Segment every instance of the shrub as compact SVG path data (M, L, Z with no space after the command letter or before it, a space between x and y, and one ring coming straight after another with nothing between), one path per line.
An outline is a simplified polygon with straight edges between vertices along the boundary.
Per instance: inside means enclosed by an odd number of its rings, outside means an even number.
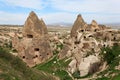
M114 45L114 46L110 48L111 47L106 47L102 48L102 52L101 54L103 57L103 59L105 62L106 60L109 65L113 60L114 62L115 57L116 59L120 54L120 46L118 45Z
M112 54L112 49L108 48L110 47L105 47L103 50L102 55L103 53L103 59L105 62L106 60L108 64L110 64L113 58L114 60L115 57L113 53Z
M74 78L78 78L76 79L80 78L80 71L78 70L76 71L72 74Z
M0 58L5 59L3 60L8 60L9 61L13 59L13 56L7 53L9 53L9 50L5 48L0 47Z

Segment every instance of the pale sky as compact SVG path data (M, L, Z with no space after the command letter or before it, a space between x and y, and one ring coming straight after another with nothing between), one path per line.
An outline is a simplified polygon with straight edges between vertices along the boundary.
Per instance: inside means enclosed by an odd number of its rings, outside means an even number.
M75 20L77 15L80 14L81 14L86 22L89 23L94 19L95 20L99 23L120 23L120 0L0 0L0 24L24 24L25 21L28 16L29 12L33 11L40 17L38 18L43 18L46 24L57 23L62 23L60 22L69 23L73 23Z

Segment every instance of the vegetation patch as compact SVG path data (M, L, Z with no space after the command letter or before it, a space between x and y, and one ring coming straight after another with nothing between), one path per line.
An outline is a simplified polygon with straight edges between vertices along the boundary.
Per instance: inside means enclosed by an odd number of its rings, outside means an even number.
M67 67L71 60L67 60L66 62L66 59L62 59L62 60L57 59L57 56L54 57L54 58L49 61L45 63L43 63L39 65L38 64L35 68L40 70L43 71L47 72L51 74L59 77L60 79L61 80L72 80L72 79L69 75L66 70L67 70Z
M100 55L101 55L105 63L105 61L106 61L108 65L108 68L107 69L103 71L96 75L100 76L102 77L96 79L99 80L119 80L120 79L119 75L120 77L120 70L115 68L116 66L120 65L119 63L120 61L120 46L119 45L115 45L112 47L105 47L101 49L102 51Z

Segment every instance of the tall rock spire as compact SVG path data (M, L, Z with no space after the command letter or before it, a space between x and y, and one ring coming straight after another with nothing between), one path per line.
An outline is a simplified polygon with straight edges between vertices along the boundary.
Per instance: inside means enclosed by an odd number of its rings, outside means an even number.
M40 20L39 19L37 15L32 11L29 15L24 25L23 32L23 36L27 36L25 35L33 33L35 32L41 35L47 34L47 28L43 20L42 21Z
M40 21L40 25L41 23L44 33L44 34L48 34L48 31L45 23L41 17Z
M73 25L71 32L71 37L75 37L76 36L76 32L79 28L83 28L85 25L86 24L83 19L81 15L79 14L77 17L77 18Z
M95 20L92 20L91 25L91 31L96 31L100 29L100 28Z
M82 24L84 21L82 17L80 13L77 17L77 21L81 22Z
M32 11L29 15L27 19L23 28L23 35L22 39L20 39L17 37L16 36L13 40L13 44L14 48L18 51L18 56L25 62L26 62L29 67L32 67L43 62L44 62L52 56L53 56L53 53L52 53L49 41L47 28L43 20L41 19L40 21L36 14Z
M92 20L91 25L95 26L93 27L98 27L98 25L96 21L94 20Z

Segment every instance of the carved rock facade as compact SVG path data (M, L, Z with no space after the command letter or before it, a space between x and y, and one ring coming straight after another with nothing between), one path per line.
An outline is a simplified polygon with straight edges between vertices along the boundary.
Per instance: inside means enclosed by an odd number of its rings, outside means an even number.
M47 28L43 20L41 20L43 19L39 20L36 14L32 11L27 19L23 28L23 32L22 30L23 37L21 38L16 35L15 36L13 39L12 44L13 42L13 46L18 52L18 56L25 62L26 62L29 67L31 67L35 66L35 65L40 63L43 62L48 59L53 55L49 44L49 41Z

